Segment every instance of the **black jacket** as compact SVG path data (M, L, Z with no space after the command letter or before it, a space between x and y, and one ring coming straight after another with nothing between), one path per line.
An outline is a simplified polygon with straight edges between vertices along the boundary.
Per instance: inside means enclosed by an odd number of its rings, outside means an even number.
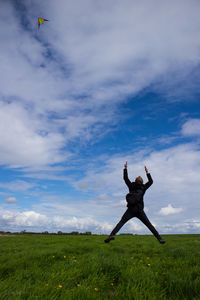
M139 189L143 191L142 193L142 197L137 205L140 209L143 209L144 207L143 197L146 191L153 183L152 177L151 177L150 173L147 173L148 182L144 184L139 183L135 182L131 182L128 177L128 173L126 167L124 170L123 177L125 182L129 189L129 193L133 192ZM130 207L131 207L129 203L127 206Z

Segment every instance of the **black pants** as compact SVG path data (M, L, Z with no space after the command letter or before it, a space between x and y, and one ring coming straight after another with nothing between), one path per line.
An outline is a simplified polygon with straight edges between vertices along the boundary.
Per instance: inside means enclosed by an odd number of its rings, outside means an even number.
M149 220L146 215L143 209L139 209L138 207L134 207L132 208L128 208L117 225L115 227L111 233L110 235L115 235L127 221L134 217L136 217L142 221L154 235L159 241L161 238L161 237Z

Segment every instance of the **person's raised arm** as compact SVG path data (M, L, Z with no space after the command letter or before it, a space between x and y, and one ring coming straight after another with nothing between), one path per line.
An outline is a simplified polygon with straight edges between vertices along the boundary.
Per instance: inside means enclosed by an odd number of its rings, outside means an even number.
M127 160L124 166L123 178L125 182L129 189L131 186L131 182L128 177L127 166Z
M148 181L145 185L145 189L147 189L153 184L153 180L146 166L145 165L145 170L148 180Z

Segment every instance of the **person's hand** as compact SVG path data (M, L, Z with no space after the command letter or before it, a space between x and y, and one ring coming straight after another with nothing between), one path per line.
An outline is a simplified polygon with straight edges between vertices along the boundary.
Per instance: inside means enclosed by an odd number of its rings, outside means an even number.
M149 174L147 167L145 166L146 175L148 172Z
M127 160L124 166L125 169L127 169Z

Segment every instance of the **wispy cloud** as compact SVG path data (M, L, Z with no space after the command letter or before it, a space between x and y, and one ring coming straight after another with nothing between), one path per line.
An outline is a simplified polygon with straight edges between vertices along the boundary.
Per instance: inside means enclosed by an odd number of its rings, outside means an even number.
M7 182L3 182L5 183L0 182L0 188L13 191L26 191L36 186L36 184L27 182L28 181L19 180L15 180L17 181Z
M185 136L193 137L196 136L200 136L200 119L189 119L188 121L183 124L182 129L182 134Z

